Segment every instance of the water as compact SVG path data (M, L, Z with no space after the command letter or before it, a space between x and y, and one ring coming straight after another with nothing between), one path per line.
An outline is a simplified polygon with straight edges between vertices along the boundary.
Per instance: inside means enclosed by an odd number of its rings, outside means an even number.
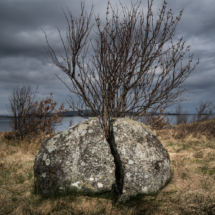
M86 120L86 118L80 117L64 117L61 123L59 124L63 124L55 127L55 131L61 131L65 130L69 127L69 123L72 118L73 124L71 125L75 125L85 120ZM12 123L12 119L10 118L0 118L0 132L5 131L11 131L14 129L11 127ZM177 121L177 116L175 115L171 115L164 117L165 121L168 117L171 123L175 125ZM192 121L192 119L193 115L188 115L188 123ZM141 119L138 119L139 122L141 122ZM89 118L91 118L90 116ZM128 118L127 116L126 118Z

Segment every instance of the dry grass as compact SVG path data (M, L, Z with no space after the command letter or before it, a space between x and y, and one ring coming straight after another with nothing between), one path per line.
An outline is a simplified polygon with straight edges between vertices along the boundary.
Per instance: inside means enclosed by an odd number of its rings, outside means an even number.
M39 148L42 141L49 136L30 137L22 142L4 139L4 132L0 132L0 214L12 214L16 215L21 214L47 215L80 214L159 214L215 214L215 120L211 120L206 122L185 124L176 126L172 129L158 130L153 130L168 151L171 159L171 167L174 174L172 179L166 187L153 196L146 196L140 195L124 204L117 204L110 194L92 196L75 193L63 196L61 195L49 198L44 198L34 192L34 178L33 173L34 155Z

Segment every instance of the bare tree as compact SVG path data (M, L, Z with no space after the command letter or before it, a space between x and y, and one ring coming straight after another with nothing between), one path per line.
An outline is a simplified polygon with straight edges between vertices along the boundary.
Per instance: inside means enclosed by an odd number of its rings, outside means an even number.
M185 111L184 112L181 116L181 120L182 124L186 124L188 121L188 111L187 110Z
M176 115L177 113L176 118L176 122L177 126L179 124L183 124L187 123L188 117L188 112L187 110L182 113L182 106L183 105L179 104L178 105L176 108Z
M213 102L209 101L206 101L205 103L202 101L200 101L199 109L197 108L195 108L197 112L197 113L198 114L193 116L193 121L204 121L212 117L210 116L213 116L213 110L215 109L215 105L214 107Z
M58 121L59 116L60 114L61 116L61 110L63 110L63 104L62 104L59 112L52 117L51 118L50 116L48 120L46 115L50 113L55 107L57 103L52 103L52 98L49 98L44 101L40 101L39 107L37 109L38 103L38 101L34 101L35 97L36 99L36 94L32 98L31 95L32 93L31 86L25 87L27 86L24 86L20 89L18 85L17 87L13 88L13 95L9 98L10 104L9 110L13 115L13 122L11 126L13 127L13 130L19 133L21 139L23 139L24 135L35 132L37 133L41 131L46 132L44 131L50 132L54 131L54 125L55 127ZM38 85L37 88L35 89L38 89Z
M10 105L8 108L8 110L11 114L12 113L13 118L11 126L14 124L14 128L12 128L16 131L21 130L20 126L21 124L23 114L24 116L24 111L22 107L22 106L26 108L24 109L28 109L28 115L31 115L33 109L32 108L34 104L34 99L35 101L36 96L34 93L34 95L31 100L31 102L32 106L29 106L29 96L32 95L32 90L30 85L28 86L23 86L20 90L19 86L13 88L13 92L11 96L9 97ZM35 93L38 88L38 86L36 87Z
M184 46L183 37L180 38L177 44L173 45L172 39L175 34L175 29L177 24L181 18L183 10L173 21L173 14L170 8L165 21L164 16L167 2L164 2L155 26L153 22L152 1L148 5L148 10L146 18L146 22L144 25L144 16L143 12L136 13L140 5L137 6L132 4L132 11L130 12L123 9L124 18L122 23L119 22L118 8L116 14L109 1L107 7L106 24L102 29L100 26L101 22L99 16L95 19L97 26L100 41L96 40L97 44L97 49L93 45L91 39L90 40L95 55L87 62L84 61L88 52L88 46L86 49L87 39L94 24L89 26L92 15L92 10L86 22L87 13L84 17L84 6L80 5L82 10L80 19L75 19L69 10L70 19L64 13L68 23L67 44L65 44L58 28L59 34L66 54L66 58L61 55L66 64L60 63L53 50L50 46L48 42L46 33L47 51L52 62L65 73L66 73L71 80L75 88L71 89L57 76L66 86L71 92L76 94L80 100L75 107L71 96L70 108L73 110L78 110L80 116L87 118L89 115L83 113L83 104L92 111L92 116L98 116L107 141L109 136L110 126L110 119L116 117L124 117L127 113L132 112L130 119L137 120L149 110L153 113L161 108L164 109L184 100L183 98L177 99L186 89L180 90L180 86L194 69L199 62L191 69L190 64L193 58L193 54L189 56L188 64L184 67L182 67L183 56L189 51L189 45L184 52ZM164 44L171 39L172 46L163 51ZM108 20L109 6L111 6L113 16L111 20ZM85 47L81 62L79 57L83 47ZM117 92L122 85L123 89L122 93ZM160 74L154 74L157 69L161 70ZM181 68L175 66L181 61ZM154 84L155 75L159 76ZM136 28L137 20L139 20L139 26ZM95 76L95 70L99 73ZM82 105L78 107L82 99ZM178 88L177 92L172 91ZM71 26L69 21L71 19Z

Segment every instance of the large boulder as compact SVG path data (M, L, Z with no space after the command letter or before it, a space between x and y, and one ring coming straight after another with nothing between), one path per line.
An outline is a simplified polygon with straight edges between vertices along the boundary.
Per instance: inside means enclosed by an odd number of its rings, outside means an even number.
M110 191L115 181L115 170L114 157L113 157L108 143L104 137L100 122L97 118L91 118L67 129L56 133L44 141L41 146L37 155L35 155L34 166L34 171L35 187L38 192L46 196L50 195L55 191L62 191L66 188L77 188L81 190L100 193L101 192Z
M40 193L49 195L53 191L58 189L63 190L67 187L71 188L76 187L84 191L99 192L110 191L113 184L119 201L125 201L139 193L146 194L154 193L161 189L171 178L171 172L169 154L163 146L152 130L142 123L126 118L114 118L110 120L110 134L108 140L106 141L100 122L98 118L91 118L69 128L63 132L58 132L43 142L37 155L35 156L34 167L35 187Z
M155 193L163 187L171 178L171 171L169 154L162 144L150 128L140 122L125 118L117 118L111 119L110 126L110 134L109 141L111 148L114 153L115 158L116 162L116 183L117 191L119 195L118 201L127 201L130 197L140 193L145 194Z

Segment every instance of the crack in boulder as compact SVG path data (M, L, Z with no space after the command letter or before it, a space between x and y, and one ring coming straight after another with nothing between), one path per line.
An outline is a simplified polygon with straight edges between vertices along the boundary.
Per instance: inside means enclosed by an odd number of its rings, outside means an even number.
M112 154L114 158L115 168L115 183L116 193L118 198L122 195L124 180L124 172L122 164L119 153L118 154L117 147L115 141L115 139L113 133L113 127L111 123L110 125L110 131L108 140L109 146L110 144L111 154Z

